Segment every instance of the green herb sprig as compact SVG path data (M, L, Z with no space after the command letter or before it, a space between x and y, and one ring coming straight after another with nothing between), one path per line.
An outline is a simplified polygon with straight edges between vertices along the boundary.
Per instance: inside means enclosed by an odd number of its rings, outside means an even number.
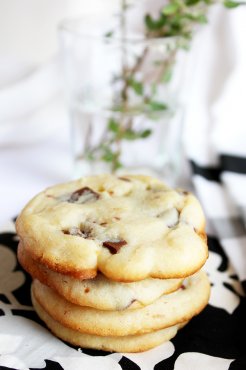
M151 90L147 92L145 81L138 76L144 65L149 53L148 42L141 55L137 57L132 67L127 66L127 48L123 41L122 42L122 63L120 76L115 76L112 80L112 85L121 82L121 88L116 97L115 102L110 109L113 112L118 112L117 116L113 115L108 119L107 126L100 142L95 146L90 146L88 143L82 157L90 161L102 161L108 163L110 170L114 172L123 166L122 161L122 143L127 141L144 140L151 136L152 132L152 127L137 130L134 126L134 113L143 112L148 118L148 122L155 121L156 115L169 111L168 104L158 99L158 89L171 81L177 54L180 49L189 49L194 33L199 26L204 25L208 22L208 9L216 3L214 0L171 0L160 9L158 17L154 17L150 14L146 14L144 18L145 34L146 40L157 39L166 39L171 38L175 39L174 46L167 51L167 57L163 60L154 61L157 74L156 80L152 81ZM126 14L129 8L126 0L122 0L121 4L120 25L121 39L126 40ZM232 9L244 4L233 0L224 0L223 4L227 9ZM104 36L108 39L113 39L114 35L114 30L110 30ZM133 93L140 103L132 105L130 97Z

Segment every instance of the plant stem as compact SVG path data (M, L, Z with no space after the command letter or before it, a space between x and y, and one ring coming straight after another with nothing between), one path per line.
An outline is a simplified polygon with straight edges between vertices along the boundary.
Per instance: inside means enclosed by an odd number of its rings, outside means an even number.
M124 81L127 81L127 56L126 35L126 13L127 5L126 0L121 0L121 12L120 21L121 41L121 51L122 73L122 77ZM122 103L125 109L127 107L128 97L127 88L123 88L121 93L122 101Z

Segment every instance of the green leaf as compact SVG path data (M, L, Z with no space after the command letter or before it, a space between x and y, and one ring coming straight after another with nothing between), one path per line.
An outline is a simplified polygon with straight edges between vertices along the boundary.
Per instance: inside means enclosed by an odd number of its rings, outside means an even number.
M152 17L148 14L145 16L145 24L148 29L151 30L155 29L154 24Z
M116 160L115 162L114 160L113 167L113 171L117 171L116 170L123 167L122 163L118 160Z
M122 139L128 140L130 141L142 138L146 138L150 136L152 132L150 129L146 129L142 131L135 131L131 129L128 129L122 133Z
M143 84L140 82L132 78L131 77L128 81L129 85L134 91L136 94L140 96L143 95Z
M243 3L237 2L230 0L225 0L224 3L224 5L225 7L230 9L235 8L241 5L243 5Z
M156 101L152 101L154 100L150 101L147 104L150 110L151 109L153 111L160 111L167 110L168 108L168 106L164 103Z
M120 129L120 127L119 123L112 118L110 118L108 124L108 130L115 133L118 133Z
M101 158L103 160L107 162L111 162L114 161L114 160L116 156L117 155L113 152L112 151L110 148L106 147L103 148L104 153Z
M163 83L167 83L171 80L172 76L172 68L170 67L166 69L163 75L161 80Z
M199 15L196 17L196 19L200 24L204 24L208 23L208 19L207 19L206 15L201 15L203 14Z
M165 25L167 21L167 17L162 14L162 12L157 20L153 19L150 14L147 14L145 17L145 24L147 28L151 31L154 31L159 30Z
M202 24L206 24L208 21L207 17L205 16L207 15L201 14L196 15L192 14L184 14L183 17L184 18L188 19L194 22L196 22Z
M139 138L139 136L138 132L136 132L130 129L128 129L122 133L122 138L126 140L135 140L135 139Z
M186 0L185 3L186 5L191 6L198 4L200 1L201 0Z
M111 31L106 32L104 36L105 37L109 38L113 36L114 33L115 32L111 30Z
M140 133L140 137L142 138L146 138L150 136L152 132L150 129L147 129L145 130Z
M102 156L102 160L106 161L107 162L112 162L114 160L114 156L113 153L108 153L110 152L106 153Z
M175 3L171 3L167 5L162 9L162 13L167 16L170 15L172 15L176 13L179 9L179 5Z

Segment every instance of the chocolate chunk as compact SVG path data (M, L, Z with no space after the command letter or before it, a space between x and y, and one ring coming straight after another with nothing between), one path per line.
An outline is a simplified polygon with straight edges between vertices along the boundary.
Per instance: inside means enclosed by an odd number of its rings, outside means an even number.
M120 250L122 246L126 245L128 243L124 240L120 240L118 241L107 241L103 242L103 246L109 249L110 253L112 254L116 254Z
M125 177L118 177L118 179L119 179L126 182L131 182L131 180Z
M87 286L84 290L85 293L89 293L90 291L90 290Z
M98 199L99 199L99 194L94 191L90 188L89 187L85 187L80 189L79 189L72 193L69 199L68 198L68 202L73 203L77 203L81 204L90 202L95 201Z

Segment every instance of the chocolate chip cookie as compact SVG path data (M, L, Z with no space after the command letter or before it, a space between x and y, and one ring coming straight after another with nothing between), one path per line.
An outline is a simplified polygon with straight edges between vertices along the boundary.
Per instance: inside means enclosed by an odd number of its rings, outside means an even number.
M133 175L119 177L112 175L99 175L85 178L49 188L32 199L21 213L17 220L17 231L24 249L33 260L47 267L51 270L80 279L87 279L95 277L98 273L102 273L108 278L115 281L129 282L142 280L148 278L182 278L190 275L199 270L206 261L208 254L205 231L205 221L202 209L197 199L191 194L181 190L173 190L160 181L147 176Z
M129 310L143 307L153 302L161 296L176 290L181 286L183 279L158 279L150 278L135 282L127 283L121 282L117 282L110 280L100 273L93 279L82 280L76 279L70 276L55 272L31 258L21 245L18 247L18 258L24 269L31 274L33 278L38 280L47 285L69 301L78 305L92 307L101 310Z

